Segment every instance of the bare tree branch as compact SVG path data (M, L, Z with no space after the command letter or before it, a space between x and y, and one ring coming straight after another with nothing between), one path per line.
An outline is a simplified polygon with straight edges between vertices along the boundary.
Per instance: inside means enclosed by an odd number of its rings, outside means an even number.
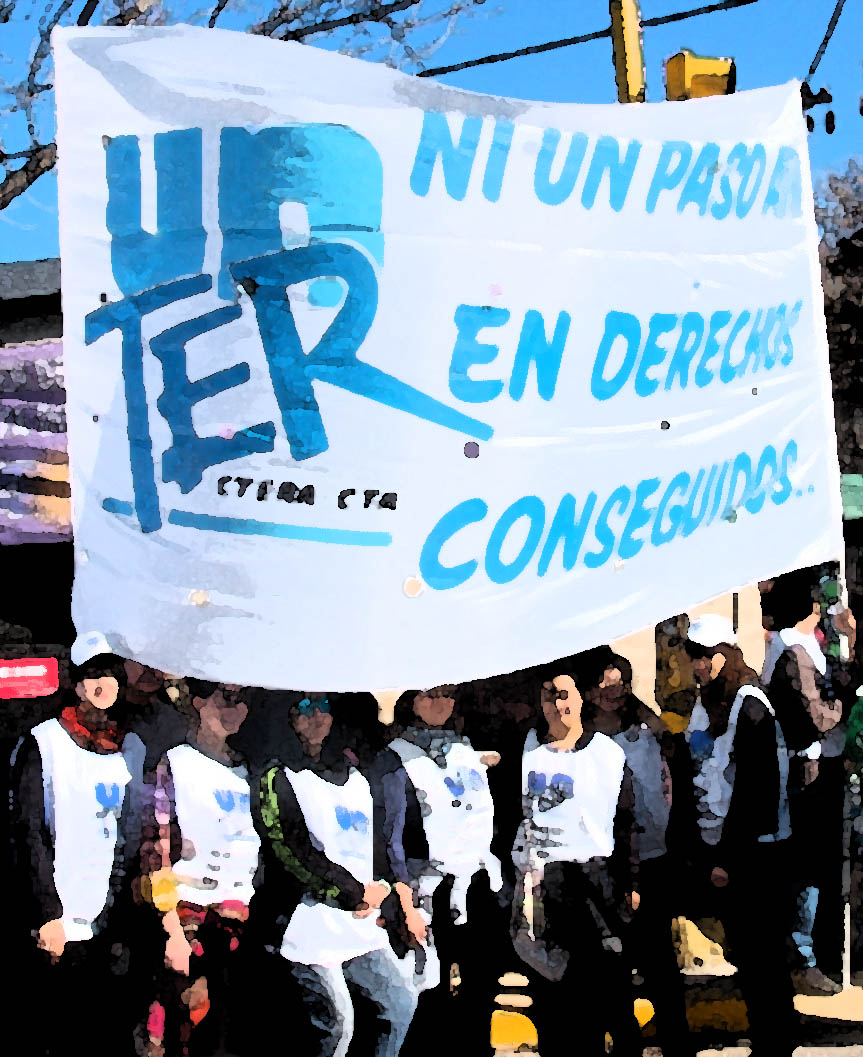
M38 43L28 73L27 84L31 95L35 95L35 87L37 74L50 52L50 36L52 31L72 5L73 0L61 0L60 4L50 19L43 21L40 29ZM31 137L35 137L35 129L32 117L32 107L28 99L27 113L28 127Z
M87 0L77 21L77 26L82 27L88 25L98 5L99 0Z
M0 185L0 209L4 208L15 198L25 191L41 176L53 168L56 162L56 144L52 143L35 147L26 163L20 168L8 173Z
M208 28L214 28L218 18L227 5L228 0L218 0L218 1L210 16L208 23Z

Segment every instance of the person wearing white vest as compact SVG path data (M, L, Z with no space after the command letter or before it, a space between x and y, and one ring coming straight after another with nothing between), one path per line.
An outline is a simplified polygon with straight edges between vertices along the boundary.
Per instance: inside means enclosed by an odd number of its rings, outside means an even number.
M629 953L655 1011L656 1043L661 1046L663 1057L694 1057L697 1048L688 1028L683 980L672 935L672 920L681 914L683 895L678 888L680 861L673 840L684 841L694 836L689 827L692 788L678 788L672 782L671 760L679 749L660 716L632 693L632 667L625 658L602 645L573 659L579 670L586 704L590 707L585 722L592 730L612 738L624 751L632 777L634 813L639 863L638 881L639 907L628 930Z
M253 918L276 912L271 944L287 962L301 994L307 1023L287 1026L287 1043L310 1057L345 1057L355 1031L354 993L376 1006L375 1037L362 1051L372 1057L397 1057L416 1006L418 990L413 979L413 961L407 964L394 952L382 907L387 899L398 901L416 941L424 939L425 924L412 906L410 892L375 854L375 799L367 773L367 759L345 725L334 727L330 699L324 694L282 692L300 752L282 751L288 758L263 774L256 816L263 841L264 883L252 910Z
M624 750L609 737L590 728L590 705L586 705L578 684L580 673L567 661L536 668L536 692L540 706L537 725L538 745L522 757L523 820L512 856L524 880L515 909L522 926L517 929L516 948L536 976L530 988L534 1001L530 1014L539 1032L539 1051L546 1057L572 1052L573 1045L587 1057L600 1057L605 1051L605 1032L611 1033L615 1054L640 1057L643 1043L634 1012L631 968L624 945L624 922L638 910L637 849L634 840L632 781Z
M430 1031L443 1020L459 1024L459 1038L465 1052L480 1055L490 1052L490 1021L501 968L494 954L508 929L508 902L503 891L502 865L490 848L494 835L494 809L483 755L457 730L456 687L442 686L427 690L403 692L396 705L395 724L400 733L389 745L401 760L419 798L430 860L418 881L423 909L431 919L432 940L442 967L439 985L423 994L405 1049L410 1054L425 1052ZM450 974L453 965L458 965L458 993L452 994Z
M753 1057L791 1057L798 1029L786 949L791 919L788 848L791 831L787 792L788 756L783 734L771 704L758 683L757 675L745 665L731 621L713 613L692 621L685 644L700 691L687 734L694 770L694 785L700 841L693 855L694 891L701 893L705 915L721 919L747 1010Z
M50 1014L26 1025L31 1045L43 1034L38 1051L52 1055L77 1051L107 1057L122 1057L133 1052L134 1011L130 1002L130 962L135 965L136 952L130 949L129 920L141 822L141 796L144 747L139 738L126 732L126 712L120 694L123 677L121 659L101 652L72 665L73 694L59 716L39 724L17 746L12 760L11 825L16 881L31 886L15 902L47 962L32 980Z
M822 891L840 905L843 852L844 740L841 662L828 657L817 635L822 616L816 585L817 570L800 570L776 579L766 601L776 627L762 673L790 749L789 798L792 827L792 866L797 911L793 934L797 951L794 980L797 991L814 995L836 994L842 989L818 967L813 936L817 909L825 907ZM841 951L841 915L835 914L834 956Z
M169 1055L218 1052L229 1034L237 1035L236 981L243 975L238 963L261 845L251 815L249 776L246 764L230 746L228 739L239 730L248 713L247 692L239 687L186 679L186 697L180 701L189 723L187 741L168 750L148 777L148 839L142 846L144 889L161 916L165 939L165 963L171 975L163 974L158 996L151 1007L145 1037L151 1051L161 1048Z

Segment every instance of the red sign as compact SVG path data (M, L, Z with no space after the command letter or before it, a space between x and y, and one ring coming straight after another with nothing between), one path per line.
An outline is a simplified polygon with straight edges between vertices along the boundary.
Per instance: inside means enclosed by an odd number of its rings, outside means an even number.
M58 660L54 658L21 658L16 660L0 661L0 699L39 697L49 696L57 691L59 684Z

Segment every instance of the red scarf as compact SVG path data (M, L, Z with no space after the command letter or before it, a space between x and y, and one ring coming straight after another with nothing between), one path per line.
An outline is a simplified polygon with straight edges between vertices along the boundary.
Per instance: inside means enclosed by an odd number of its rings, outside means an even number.
M83 723L79 708L71 704L63 709L59 718L62 726L80 746L89 750L104 753L119 752L122 744L123 733L116 723L110 722L105 726L93 729Z

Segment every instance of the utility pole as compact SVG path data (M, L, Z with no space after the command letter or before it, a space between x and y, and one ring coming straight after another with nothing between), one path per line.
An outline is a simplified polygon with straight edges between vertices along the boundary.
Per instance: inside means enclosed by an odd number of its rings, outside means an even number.
M614 63L619 103L645 102L646 86L640 8L639 0L609 0Z

